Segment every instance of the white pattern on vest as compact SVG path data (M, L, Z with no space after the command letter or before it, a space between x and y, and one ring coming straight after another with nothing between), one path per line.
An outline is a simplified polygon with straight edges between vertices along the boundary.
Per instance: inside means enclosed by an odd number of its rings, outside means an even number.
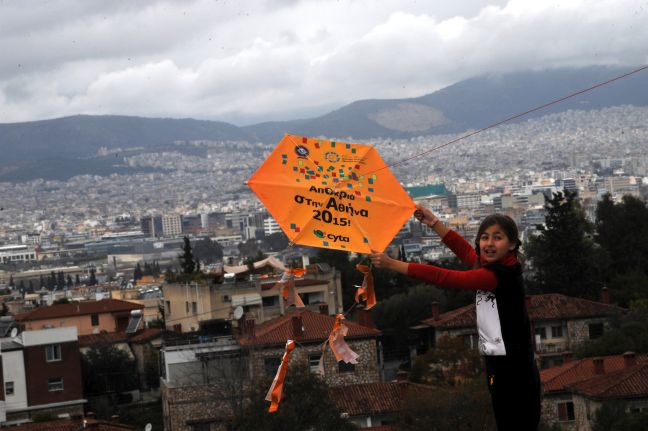
M491 292L483 291L478 290L476 294L476 307L477 325L479 336L479 348L482 355L493 356L501 356L506 355L505 346L503 341L501 328L496 299L495 294Z

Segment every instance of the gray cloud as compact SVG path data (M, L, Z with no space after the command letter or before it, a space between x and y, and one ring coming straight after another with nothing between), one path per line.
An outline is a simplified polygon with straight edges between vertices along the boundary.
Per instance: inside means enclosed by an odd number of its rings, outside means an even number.
M310 115L357 99L410 97L424 94L464 78L490 72L599 64L642 64L648 62L648 5L645 0L491 1L464 1L457 5L398 0L315 1L170 1L116 2L62 0L51 2L7 2L0 4L0 52L12 54L0 57L0 122L25 121L82 113L182 117L243 121L284 118L302 113Z

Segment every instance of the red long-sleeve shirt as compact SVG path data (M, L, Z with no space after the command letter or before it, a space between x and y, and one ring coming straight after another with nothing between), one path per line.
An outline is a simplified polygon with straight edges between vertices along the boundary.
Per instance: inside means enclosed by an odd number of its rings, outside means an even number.
M445 287L473 290L493 291L497 286L497 277L493 271L485 267L464 271L450 270L431 265L413 263L409 263L408 268L408 275L426 282L432 284ZM478 257L473 247L462 237L451 229L443 238L442 240L459 259L468 266L474 265ZM499 262L505 265L510 265L515 264L517 260L513 254L509 254Z

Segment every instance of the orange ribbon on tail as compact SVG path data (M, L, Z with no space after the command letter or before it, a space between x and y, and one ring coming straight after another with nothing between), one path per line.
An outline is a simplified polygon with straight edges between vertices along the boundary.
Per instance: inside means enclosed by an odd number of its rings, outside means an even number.
M344 338L348 332L348 327L343 323L344 317L341 313L336 316L336 321L332 330L329 336L329 344L337 361L341 360L347 363L357 364L358 353L353 352L344 339Z
M281 286L281 293L284 300L286 308L295 305L299 308L304 308L305 306L300 296L296 291L294 281L295 277L300 277L305 274L306 270L302 268L288 269L282 274L282 278L274 287Z
M293 340L288 340L286 344L285 351L281 363L273 380L272 384L267 393L265 400L271 402L268 412L273 413L277 411L280 402L282 398L283 390L283 386L289 362L290 352L295 349L295 344Z
M356 269L364 274L362 285L357 289L355 299L356 302L360 302L360 300L366 301L366 310L370 309L376 305L376 299L374 287L374 283L373 276L369 267L366 265L357 264Z

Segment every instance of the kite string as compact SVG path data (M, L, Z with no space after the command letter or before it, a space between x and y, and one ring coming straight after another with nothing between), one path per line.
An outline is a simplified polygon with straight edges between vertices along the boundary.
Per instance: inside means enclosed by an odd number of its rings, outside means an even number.
M525 116L531 113L541 110L569 99L593 90L599 88L637 73L648 69L648 65L645 65L618 76L617 76L584 89L579 90L528 110L511 116L507 118L474 131L463 135L446 143L404 159L387 165L383 167L362 175L367 176L379 171L404 164L416 158L418 158L455 143L496 127L500 125Z

